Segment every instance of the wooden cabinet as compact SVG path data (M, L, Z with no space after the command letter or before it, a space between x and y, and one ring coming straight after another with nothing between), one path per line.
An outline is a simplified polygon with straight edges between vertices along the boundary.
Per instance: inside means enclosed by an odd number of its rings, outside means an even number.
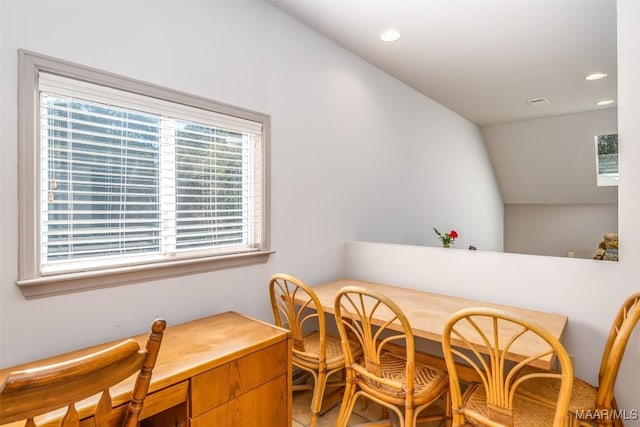
M229 427L236 426L253 427L257 426L268 427L290 426L291 422L287 418L286 412L287 386L285 376L280 376L225 403L202 414L190 419L190 427Z
M167 328L152 379L152 386L180 380L188 382L188 390L182 403L172 399L170 408L158 411L141 423L141 427L256 427L291 427L291 345L288 331L234 312L229 312ZM166 392L166 387L150 394Z
M287 408L289 389L287 359L282 357L288 353L288 342L281 342L264 348L193 377L191 381L190 394L190 426L195 427L217 426L215 427L250 426L278 427L288 425Z
M141 414L141 427L290 427L292 414L291 367L290 361L291 347L289 332L285 330L234 312L227 312L213 316L167 327L153 373L148 395ZM53 363L70 356L75 357L107 347L113 343L105 344L35 362L0 370L0 382L10 371ZM128 401L135 378L131 378L112 388L113 404L124 409ZM97 402L88 400L78 410L84 425L92 425L92 412ZM145 334L132 337L143 346L147 339Z

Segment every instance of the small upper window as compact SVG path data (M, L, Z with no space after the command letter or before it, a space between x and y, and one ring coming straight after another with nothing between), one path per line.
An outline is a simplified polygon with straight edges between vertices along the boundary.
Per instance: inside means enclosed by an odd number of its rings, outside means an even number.
M266 162L268 116L26 52L21 52L21 113L24 126L21 130L21 173L22 243L19 283L29 289L38 289L35 294L50 293L41 285L67 281L74 284L61 290L68 291L86 284L95 288L97 278L105 286L135 280L141 280L225 267L230 260L268 253L267 203L265 187L268 169Z
M605 135L599 135L595 137L596 145L596 159L597 181L597 186L617 186L618 184L619 173L618 166L618 134L607 134Z

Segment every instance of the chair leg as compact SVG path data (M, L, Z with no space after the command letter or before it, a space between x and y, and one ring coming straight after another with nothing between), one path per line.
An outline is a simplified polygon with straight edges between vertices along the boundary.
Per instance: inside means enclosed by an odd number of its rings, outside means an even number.
M381 406L381 418L386 419L390 418L389 410L387 407L383 406Z
M361 400L360 408L363 412L364 411L368 409L368 404L367 399L363 397Z
M414 408L406 408L405 406L404 418L404 422L401 421L401 424L405 427L415 427L415 420L416 420L414 416Z
M449 391L448 391L444 393L443 397L444 407L445 427L451 427L452 425L452 407L451 396Z
M311 405L311 414L310 427L316 427L317 422L322 406L322 402L326 385L327 379L327 371L319 371L317 377L316 375Z
M609 419L601 420L603 419L598 419L597 423L596 421L597 427L612 427L616 426L616 420Z
M354 383L348 379L346 383L342 402L340 408L336 424L336 427L347 427L347 424L352 412L355 403L357 399L356 392L356 387Z
M577 415L574 413L570 413L569 416L569 426L572 427L581 427L582 423L580 419L578 419Z
M381 405L386 409L386 413L389 420L392 426L396 427L396 423L393 421L397 420L397 425L400 427L407 427L405 424L405 414L403 414L400 408L394 405L387 406L385 405ZM393 413L393 416L390 414Z
M364 411L368 409L368 401L366 397L365 396L361 396L360 403L360 408L363 412ZM346 378L346 369L343 369L341 375L342 381L346 384L347 379Z
M616 417L613 421L613 423L614 427L624 427L624 424L621 418L622 417ZM615 410L617 414L619 410L619 408L616 399L613 396L611 404L614 411Z

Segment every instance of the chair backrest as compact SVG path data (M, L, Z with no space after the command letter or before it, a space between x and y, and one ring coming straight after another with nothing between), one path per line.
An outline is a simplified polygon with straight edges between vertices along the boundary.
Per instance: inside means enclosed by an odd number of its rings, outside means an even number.
M35 427L34 418L61 409L65 411L60 427L72 427L79 426L79 415L75 405L80 401L95 395L101 395L94 413L95 424L102 427L121 426L132 427L137 425L140 412L147 393L166 324L163 319L156 319L152 325L145 349L141 349L136 341L129 339L104 350L73 359L45 366L10 373L0 387L0 424L26 420L25 427ZM109 388L136 373L138 374L126 412L114 411Z
M310 358L319 358L323 362L326 358L326 319L320 302L313 289L297 278L287 274L277 273L270 278L269 285L270 299L276 325L291 330L293 353ZM304 341L305 333L315 329L319 331L319 344L318 353L308 353L305 348Z
M412 396L414 392L414 376L415 356L414 337L408 320L400 308L390 299L384 295L361 287L353 286L348 286L341 289L336 295L334 305L336 321L341 339L346 367L354 370L370 385L382 385L399 391L406 392L406 396ZM404 367L406 384L382 377L380 372L381 356L388 344L398 344L406 347L406 362ZM364 365L355 359L349 344L350 334L353 341L359 343L362 348Z
M531 322L504 311L488 308L467 308L454 313L447 322L443 331L443 351L450 379L451 398L454 415L454 425L464 425L464 416L483 425L513 425L513 405L516 389L523 382L536 377L550 377L559 378L561 382L553 424L554 427L566 426L573 379L573 368L568 353L560 341L543 328ZM460 411L463 404L455 357L459 358L458 363L467 364L476 371L485 390L488 410L484 413L465 407L462 415ZM558 373L539 372L522 374L522 368L538 360L556 355L560 369ZM509 352L517 347L519 353L532 343L542 351L517 362L510 362Z
M599 387L596 402L599 407L603 407L610 408L613 397L615 383L619 369L629 338L640 318L640 291L629 296L619 310L612 325L610 332L603 354L599 375Z

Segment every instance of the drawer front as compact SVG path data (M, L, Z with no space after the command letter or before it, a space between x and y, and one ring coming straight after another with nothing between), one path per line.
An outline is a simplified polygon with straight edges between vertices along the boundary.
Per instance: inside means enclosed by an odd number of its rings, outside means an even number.
M191 379L191 407L190 416L194 418L263 384L274 378L286 373L288 368L288 342L284 341L260 350L196 376Z
M143 403L143 407L140 416L140 420L151 419L155 417L159 419L165 416L173 416L172 412L182 412L181 418L186 419L186 406L188 391L188 381L184 381L161 390L156 391L147 395ZM115 408L114 407L111 417L112 420L123 420L126 412L128 408L129 402L127 402ZM95 418L91 416L80 421L80 427L95 427ZM157 421L145 423L143 420L142 426L153 426L158 425ZM175 426L175 422L167 423L166 422L160 425ZM39 426L45 427L45 423ZM55 425L59 425L59 421Z
M147 396L144 401L140 419L147 418L186 402L188 393L188 381L184 381L180 383L152 393Z
M190 420L189 427L228 427L228 415L229 403L226 403Z
M191 420L190 427L253 427L257 426L264 427L290 427L292 422L289 418L287 375L282 375L258 387L253 389L242 395Z
M288 407L288 391L287 376L283 375L247 393L242 395L230 403L230 410L228 427L287 427L291 426L291 421L288 417L289 412Z

